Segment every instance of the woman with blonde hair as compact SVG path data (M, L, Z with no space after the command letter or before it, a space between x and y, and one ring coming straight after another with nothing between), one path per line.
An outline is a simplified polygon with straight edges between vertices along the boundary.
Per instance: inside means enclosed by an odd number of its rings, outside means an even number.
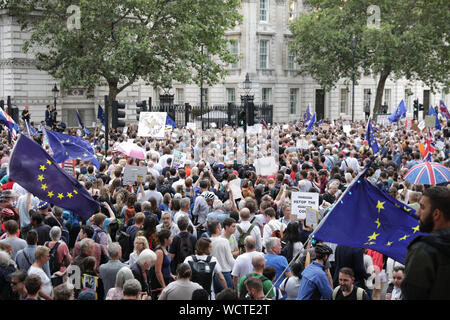
M132 265L136 262L138 258L140 253L145 249L149 249L149 245L147 240L146 237L142 236L136 236L135 240L134 241L134 249L129 258L128 265Z

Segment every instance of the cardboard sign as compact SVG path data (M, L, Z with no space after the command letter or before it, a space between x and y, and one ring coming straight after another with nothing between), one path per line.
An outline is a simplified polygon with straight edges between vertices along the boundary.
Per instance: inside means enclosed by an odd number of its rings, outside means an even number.
M312 207L307 207L306 209L305 216L306 214L305 222L305 226L308 227L315 229L318 224L318 217L319 213L318 210L314 209L310 208Z
M196 129L196 123L194 122L188 122L186 126L187 129L191 129L195 131Z
M124 167L123 180L123 185L134 185L138 180L139 179L144 182L146 174L147 174L147 169L146 167L132 166L128 165Z
M145 137L150 137L163 139L165 135L165 130L166 124L165 126L167 116L167 112L141 112L140 114L138 130L138 136Z
M425 127L428 128L434 128L435 126L436 121L436 117L433 115L427 115L425 118Z
M259 175L266 176L270 175L275 174L278 172L278 166L273 156L269 157L265 157L257 159L256 160L254 164L256 170L256 174Z
M310 208L318 211L319 205L319 193L299 192L292 192L291 195L291 214L296 214L298 219L306 219L306 208Z
M420 130L421 132L426 126L425 121L422 120L418 125L418 127ZM434 127L434 124L433 125Z
M186 162L187 158L186 154L181 152L177 150L174 150L173 153L172 164L172 168L176 168L177 169L184 166L185 162Z

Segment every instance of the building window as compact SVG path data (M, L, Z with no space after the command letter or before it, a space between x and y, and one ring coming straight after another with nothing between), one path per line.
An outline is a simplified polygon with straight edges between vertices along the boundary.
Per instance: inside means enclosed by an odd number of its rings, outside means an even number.
M182 88L176 88L176 103L180 105L183 105L184 103L184 89Z
M271 100L271 88L262 88L262 99L261 99L263 104L270 104Z
M233 88L228 88L226 89L227 103L233 103L233 105L236 101L235 89Z
M267 69L268 67L268 51L269 41L267 40L260 40L260 68L263 69Z
M202 91L203 100L203 104L204 108L206 106L208 106L208 88L203 88Z
M235 40L231 40L229 45L230 53L236 60L236 63L232 63L228 66L233 69L237 69L238 67L239 56L237 55L239 54L238 49L238 42Z
M288 51L287 64L288 70L294 70L295 68L295 56L293 50L291 50L288 46Z
M268 20L268 0L260 0L260 21L267 22Z
M408 111L412 111L411 110L410 89L405 89L404 92L404 100L406 107Z
M290 91L290 114L296 114L297 112L297 107L298 93L298 89L291 88Z
M289 0L289 5L288 9L289 11L288 16L289 14L288 21L291 22L296 18L297 8L297 1L295 0Z
M388 108L388 112L389 112L393 109L391 103L391 89L385 89L384 92L384 104L387 104Z
M341 88L340 91L340 113L342 113L346 114L348 111L348 93L349 93L347 88Z

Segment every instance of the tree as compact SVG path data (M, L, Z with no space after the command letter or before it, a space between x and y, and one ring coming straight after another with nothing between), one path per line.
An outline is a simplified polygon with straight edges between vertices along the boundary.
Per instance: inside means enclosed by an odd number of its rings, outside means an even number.
M440 87L447 90L450 86L449 77L449 35L448 23L450 16L450 2L443 0L385 0L373 1L361 0L357 1L313 0L305 0L310 9L294 21L290 28L293 34L292 49L295 54L301 75L310 75L327 90L332 89L341 78L352 78L353 65L357 71L355 77L357 81L362 75L379 75L375 103L376 108L381 106L385 83L389 76L422 81L433 89ZM352 48L352 39L354 35L356 41L353 52Z
M16 17L22 29L31 33L31 38L24 43L24 51L35 54L38 69L46 71L55 78L60 79L62 88L81 86L91 89L99 85L107 85L109 89L109 102L115 100L118 94L137 80L142 79L154 87L170 88L173 81L186 83L198 80L198 71L201 66L203 80L210 84L218 82L225 74L224 65L231 62L235 59L229 52L224 34L226 30L234 27L241 19L238 10L240 2L236 0L211 1L207 0L80 0L7 0L6 7L12 16ZM201 54L201 43L202 43L208 54ZM79 27L74 23L79 21Z

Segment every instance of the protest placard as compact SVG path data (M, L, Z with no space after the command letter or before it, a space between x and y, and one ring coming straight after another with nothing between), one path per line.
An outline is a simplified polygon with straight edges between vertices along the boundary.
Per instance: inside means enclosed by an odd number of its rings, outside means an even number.
M196 129L196 123L194 122L189 122L186 124L186 128L189 129L191 129L195 131Z
M433 128L435 127L436 117L433 115L427 115L425 118L425 127L428 128Z
M299 192L292 192L291 195L291 214L296 214L298 219L306 219L306 208L309 207L312 209L318 210L319 206L319 193Z
M306 207L305 216L306 214L305 222L305 226L308 227L312 228L314 229L318 224L318 210L314 209L310 207Z
M138 136L145 137L164 138L165 134L165 125L167 116L167 112L141 112L140 114L138 130Z
M123 178L123 185L134 185L138 180L139 179L143 182L147 173L147 168L143 167L127 165L124 169Z
M187 158L186 154L181 152L177 150L174 150L173 153L172 164L172 168L179 169L177 168L183 167L185 163Z
M276 174L278 170L278 164L277 166L274 156L269 156L271 157L265 157L257 159L255 161L254 165L256 170L256 174L259 175L266 176L274 174Z

